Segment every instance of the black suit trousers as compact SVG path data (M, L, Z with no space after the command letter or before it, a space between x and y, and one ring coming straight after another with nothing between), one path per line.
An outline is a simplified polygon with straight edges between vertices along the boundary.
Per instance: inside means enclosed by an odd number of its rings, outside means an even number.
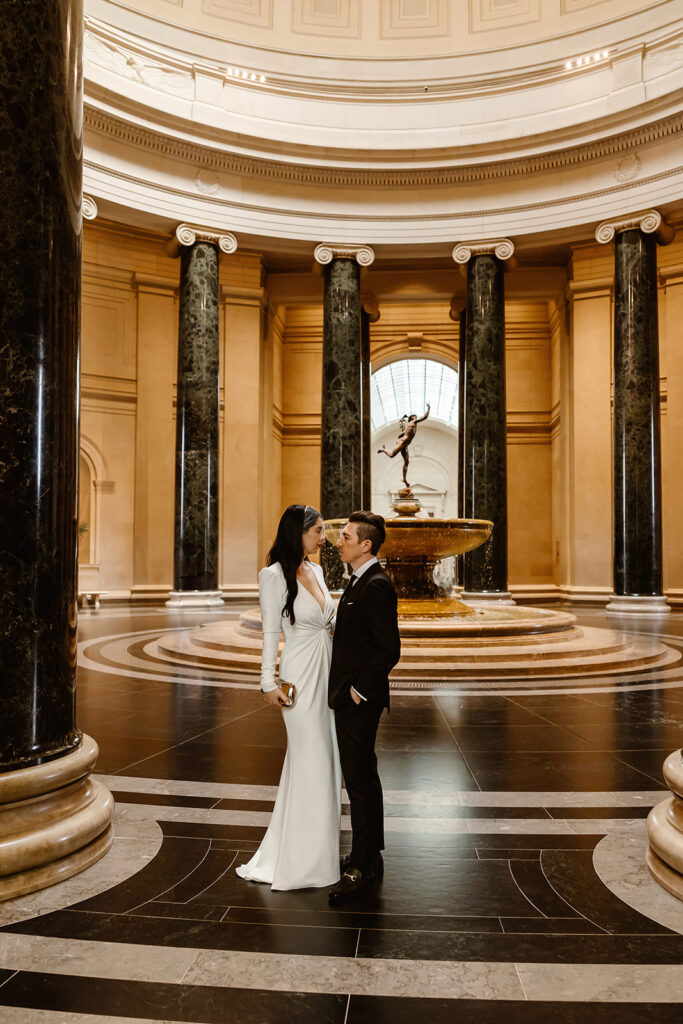
M335 720L341 766L350 805L352 833L351 865L365 872L369 870L378 851L384 849L383 804L383 794L377 768L377 760L374 747L379 722L384 708L378 702L362 701L357 706L349 696L348 701L335 710Z

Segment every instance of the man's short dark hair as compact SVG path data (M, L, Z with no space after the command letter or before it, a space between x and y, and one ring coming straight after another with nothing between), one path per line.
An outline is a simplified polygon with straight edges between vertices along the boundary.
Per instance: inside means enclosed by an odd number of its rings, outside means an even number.
M385 519L380 515L369 511L361 510L351 513L348 518L348 522L356 525L357 534L360 541L370 540L371 544L371 551L373 555L377 555L386 538Z

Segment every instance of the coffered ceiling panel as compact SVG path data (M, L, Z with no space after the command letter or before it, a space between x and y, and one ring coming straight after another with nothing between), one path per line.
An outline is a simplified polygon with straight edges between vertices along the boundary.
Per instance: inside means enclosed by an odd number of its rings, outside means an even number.
M570 14L590 7L605 6L605 0L561 0L561 14Z
M352 38L359 38L361 31L361 0L293 0L292 13L292 29L294 33Z
M230 21L252 25L264 28L272 28L273 0L202 0L202 9L203 13L226 19Z
M449 7L448 0L382 0L380 11L380 37L384 39L400 38L445 36L449 34Z
M470 0L470 31L475 32L481 32L537 22L541 19L541 0Z

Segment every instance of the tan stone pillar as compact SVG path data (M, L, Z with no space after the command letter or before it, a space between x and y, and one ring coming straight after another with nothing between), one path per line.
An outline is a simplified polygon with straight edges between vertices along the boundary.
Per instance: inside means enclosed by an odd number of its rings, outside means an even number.
M137 291L137 406L135 460L135 497L132 592L134 596L165 598L172 585L173 575L175 419L174 408L177 338L177 282L171 277L136 274L133 281Z
M232 264L230 277L222 278L221 294L223 337L223 366L221 376L224 395L224 417L221 440L221 513L219 563L219 585L227 596L254 591L258 570L262 564L261 513L260 488L266 484L263 480L264 406L265 291L261 283L261 268L259 258L246 256Z
M612 289L612 262L596 245L576 247L572 261L572 274L567 293L570 320L569 337L567 408L569 447L567 466L569 477L567 576L567 597L580 599L606 599L612 591L612 560L611 427L610 404L611 369Z

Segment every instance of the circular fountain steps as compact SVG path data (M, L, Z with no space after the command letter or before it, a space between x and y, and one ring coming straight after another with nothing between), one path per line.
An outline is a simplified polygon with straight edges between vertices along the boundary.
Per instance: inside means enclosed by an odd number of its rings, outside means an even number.
M402 656L390 678L398 685L415 681L451 681L477 678L494 680L515 677L588 677L612 673L643 673L659 668L669 668L681 662L681 653L655 639L594 627L578 627L572 615L532 609L517 609L516 636L507 632L513 620L506 620L505 633L486 622L480 630L429 620L401 622ZM256 676L260 670L261 646L260 620L257 610L244 614L239 621L214 622L198 629L165 633L152 644L154 654L163 660Z

